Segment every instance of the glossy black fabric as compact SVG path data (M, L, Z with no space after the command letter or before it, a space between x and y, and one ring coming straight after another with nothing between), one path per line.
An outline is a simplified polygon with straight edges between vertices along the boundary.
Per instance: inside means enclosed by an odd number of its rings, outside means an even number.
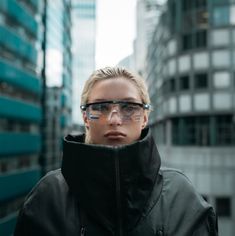
M171 236L206 235L216 235L216 218L212 209L195 190L187 178L180 171L169 169L160 169L160 158L150 133L147 129L143 131L141 139L133 144L120 147L112 147L83 144L84 136L67 136L64 141L64 148L62 169L50 173L40 181L28 197L20 213L16 227L15 236L24 235L43 235L47 236L62 235L81 235L81 226L85 227L85 236L109 236L113 235L134 236L173 235ZM81 225L81 219L84 219L83 225Z

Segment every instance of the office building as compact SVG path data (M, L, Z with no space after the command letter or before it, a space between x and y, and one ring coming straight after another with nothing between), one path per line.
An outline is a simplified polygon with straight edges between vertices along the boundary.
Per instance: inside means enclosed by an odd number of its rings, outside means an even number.
M218 214L220 235L231 236L235 234L235 192L234 188L235 184L235 78L235 2L226 0L197 0L193 1L183 0L168 0L165 9L162 13L148 49L146 74L153 106L153 110L150 120L150 124L159 147L164 165L170 166L181 169L188 176L204 198L214 206Z
M49 171L60 167L62 154L62 142L63 138L69 131L72 124L71 118L72 114L72 57L71 46L72 42L71 35L71 29L72 25L71 16L71 0L47 0L44 10L44 32L43 36L44 42L44 69L42 75L44 82L43 107L44 115L44 121L42 130L43 140L43 147L41 155L40 162L44 174Z
M135 69L140 75L144 76L146 64L147 49L150 42L159 17L161 11L165 0L137 0L136 11L136 38L134 44L134 63Z
M40 124L42 120L42 110L40 101L42 90L42 82L40 76L40 67L38 63L38 55L40 51L41 42L38 36L40 25L40 20L41 8L40 1L33 1L1 0L0 3L0 235L7 236L12 234L16 220L17 210L22 203L25 196L37 182L41 175L41 170L38 164L38 160L41 149L41 141Z
M72 41L73 47L72 51L73 55L73 100L72 123L77 127L81 126L83 123L82 117L80 109L80 98L84 84L95 68L95 55L96 21L96 0L72 0L72 20L73 24Z

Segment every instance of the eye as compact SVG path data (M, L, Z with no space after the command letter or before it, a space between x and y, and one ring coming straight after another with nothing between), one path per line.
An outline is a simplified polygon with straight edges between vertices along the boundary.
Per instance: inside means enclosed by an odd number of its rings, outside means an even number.
M140 107L138 105L130 104L122 104L121 106L121 110L123 113L131 115L132 114L136 112L137 110L138 112Z
M100 111L103 112L108 112L110 109L110 104L102 103L104 104L100 104Z
M91 105L91 111L94 111L105 112L109 111L109 104L102 103L104 104L95 104Z

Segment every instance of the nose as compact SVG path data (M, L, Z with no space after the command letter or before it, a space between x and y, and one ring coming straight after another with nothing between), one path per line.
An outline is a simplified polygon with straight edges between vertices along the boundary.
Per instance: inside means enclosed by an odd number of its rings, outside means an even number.
M108 119L108 123L111 125L121 125L122 123L122 119L118 111L119 110L113 109L110 113Z

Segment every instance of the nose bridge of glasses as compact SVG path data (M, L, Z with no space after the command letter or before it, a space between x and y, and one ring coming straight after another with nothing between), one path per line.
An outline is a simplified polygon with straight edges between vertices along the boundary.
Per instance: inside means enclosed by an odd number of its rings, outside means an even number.
M118 104L112 104L110 111L108 115L108 119L110 122L111 118L112 120L115 114L117 115L114 117L118 116L120 120L122 117L120 112L121 110L120 109L120 105Z

